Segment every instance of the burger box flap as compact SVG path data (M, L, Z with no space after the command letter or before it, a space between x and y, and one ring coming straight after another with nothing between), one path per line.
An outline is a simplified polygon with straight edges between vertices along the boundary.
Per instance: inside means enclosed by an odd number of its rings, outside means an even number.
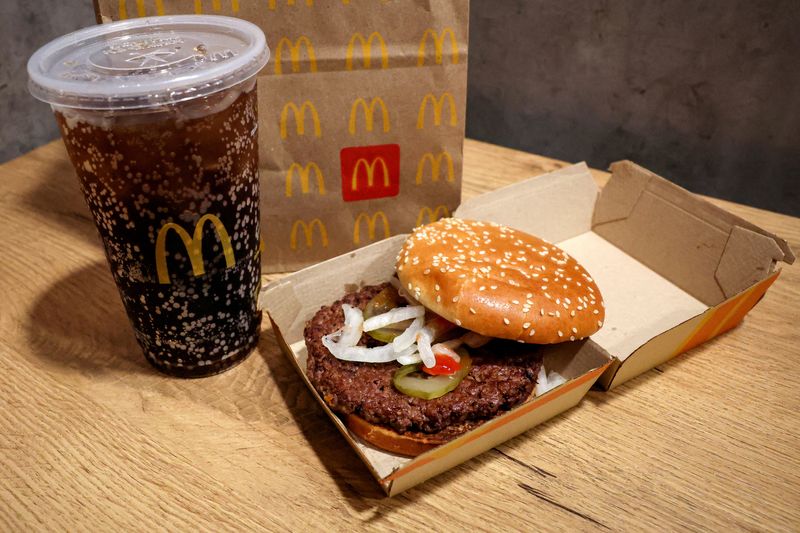
M779 274L778 261L793 263L795 256L786 241L706 201L684 189L631 162L623 161L611 165L612 177L600 193L586 165L582 163L499 189L464 202L454 215L461 218L489 220L508 225L554 242L582 263L600 288L606 308L605 325L590 339L615 359L598 383L608 390L688 349L735 326L756 303Z
M350 433L341 419L331 411L311 384L305 373L307 355L302 333L306 323L323 305L328 305L361 286L386 282L393 275L395 258L407 235L398 235L309 267L268 284L261 293L261 305L268 311L277 340L313 395L351 446L361 458L388 495L394 495L454 466L576 405L611 363L611 357L590 340L543 347L544 366L549 371L556 371L566 379L565 383L493 419L452 441L415 458L409 458L387 453L369 446Z

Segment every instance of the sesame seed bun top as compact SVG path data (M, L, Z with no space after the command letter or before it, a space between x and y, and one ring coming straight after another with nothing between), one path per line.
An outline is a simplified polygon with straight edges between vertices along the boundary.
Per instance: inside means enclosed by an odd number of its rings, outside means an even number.
M397 259L396 270L402 286L425 307L458 325L483 335L528 343L545 344L581 339L597 332L604 320L604 308L600 291L585 269L563 250L534 236L496 223L447 218L415 229L405 242Z

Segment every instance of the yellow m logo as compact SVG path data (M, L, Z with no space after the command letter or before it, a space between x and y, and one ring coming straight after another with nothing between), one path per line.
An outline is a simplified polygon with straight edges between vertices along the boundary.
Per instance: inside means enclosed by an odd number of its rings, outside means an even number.
M293 224L290 235L290 246L292 250L297 250L297 234L299 229L302 229L305 239L306 247L311 247L313 243L313 232L314 228L318 228L321 236L322 246L327 248L328 244L328 237L326 228L319 218L315 218L308 223L300 219L296 220Z
M454 164L452 158L448 152L444 151L435 156L429 152L424 154L419 161L416 176L416 184L421 185L425 169L426 163L430 163L432 181L435 182L440 179L442 162L446 162L447 176L447 182L453 182L455 178L454 173Z
M286 139L288 135L287 126L288 116L291 111L294 116L296 124L296 131L298 135L305 135L305 126L306 110L311 116L315 137L321 137L321 128L318 114L314 105L309 100L305 100L299 108L294 102L290 102L284 105L280 118L280 135L282 139Z
M282 59L284 47L289 47L289 52L292 72L296 73L300 72L300 47L304 45L306 49L306 53L310 64L310 72L317 72L317 65L313 46L308 38L302 34L294 43L285 36L278 43L275 53L275 73L279 75L283 73L282 63Z
M358 191L358 182L357 178L359 174L359 170L363 167L365 170L367 177L367 186L372 187L374 183L374 178L376 166L380 163L383 173L383 187L389 187L390 181L390 176L387 164L383 157L376 157L372 162L368 162L365 158L359 158L354 167L351 182L351 191Z
M198 220L192 236L182 227L177 224L170 222L161 227L158 233L156 243L156 264L159 283L164 284L170 284L170 278L166 258L166 238L170 230L174 230L183 243L188 253L194 276L199 276L205 273L204 263L202 255L202 242L204 225L206 221L211 221L215 228L222 247L227 268L234 266L235 262L233 251L228 233L219 218L212 214L205 214Z
M295 173L299 174L301 190L302 194L309 194L309 184L310 172L313 170L315 174L319 194L322 195L326 194L323 175L318 165L314 162L310 162L304 167L297 163L292 163L288 170L286 175L285 196L292 197L293 193L293 180Z
M203 14L203 4L202 0L194 0L194 4L195 14ZM212 0L211 3L213 12L219 12L222 8L221 4L221 0ZM239 0L231 0L231 10L235 13L239 11ZM157 8L164 0L156 0ZM144 0L137 0L137 3L141 3ZM162 15L163 13L162 11L157 14Z
M369 106L363 98L359 98L355 100L351 108L349 123L349 131L351 135L355 134L357 129L356 125L357 119L358 109L363 107L367 131L373 131L374 121L374 114L376 105L379 105L381 109L381 115L383 123L383 132L390 132L390 122L388 110L383 99L379 97L376 97L371 100Z
M356 218L354 227L353 240L354 244L358 245L361 241L360 229L362 220L366 220L367 224L367 232L369 240L371 241L375 240L376 226L378 220L382 220L384 234L384 238L388 238L390 235L389 223L384 211L377 211L370 217L367 213L363 212Z
M435 64L442 64L443 60L443 49L445 40L449 35L451 47L452 59L453 64L459 64L459 58L457 42L452 28L446 28L438 35L435 30L431 29L426 30L420 42L418 54L418 66L422 66L425 64L426 50L426 46L429 36L432 40L435 53Z
M443 204L438 206L433 210L427 207L422 207L417 218L416 226L420 226L426 223L425 219L427 216L427 223L432 223L441 218L449 217L450 213L447 207Z
M268 7L271 11L276 9L278 0L268 0ZM295 0L286 0L286 4L289 6L295 5ZM309 6L313 6L314 4L314 0L305 0L306 5Z
M454 98L450 92L445 92L437 99L431 92L425 96L420 104L417 123L417 129L424 129L426 112L429 101L433 108L433 122L434 126L441 126L443 106L447 101L450 112L450 125L455 127L458 123L458 118Z
M385 69L388 68L388 54L386 45L384 40L380 33L376 31L370 34L369 38L365 39L361 33L357 32L353 34L349 41L346 53L346 70L353 70L353 60L354 50L356 42L360 42L363 58L363 62L364 68L370 69L371 65L371 55L373 39L379 44L381 56L381 68Z

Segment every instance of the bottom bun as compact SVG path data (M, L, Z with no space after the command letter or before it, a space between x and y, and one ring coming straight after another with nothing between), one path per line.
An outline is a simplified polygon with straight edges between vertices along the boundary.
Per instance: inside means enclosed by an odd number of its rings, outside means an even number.
M346 418L346 425L350 431L371 445L391 453L414 457L449 441L453 437L446 437L435 434L423 434L419 433L405 434L398 433L386 427L373 424L354 414L348 414Z

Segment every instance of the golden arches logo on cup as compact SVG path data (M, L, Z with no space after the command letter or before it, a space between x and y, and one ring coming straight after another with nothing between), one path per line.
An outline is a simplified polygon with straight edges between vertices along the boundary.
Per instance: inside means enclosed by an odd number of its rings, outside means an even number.
M423 207L421 208L416 221L416 226L420 226L427 223L432 223L442 218L450 217L449 209L443 204L432 209L428 207Z
M285 194L287 198L293 196L293 183L295 174L299 176L301 194L308 194L310 191L310 174L313 170L316 180L318 193L322 196L326 194L325 184L323 174L318 165L314 162L310 162L303 166L298 163L292 163L288 170L286 175Z
M194 276L200 276L205 274L205 267L202 252L202 243L204 226L207 221L211 222L215 229L223 251L227 268L234 266L235 262L234 254L229 235L220 219L212 214L205 214L197 221L192 236L181 226L172 222L164 224L159 231L156 240L156 265L159 284L170 284L171 282L167 263L166 240L170 231L174 231L179 237L183 243L188 255Z
M343 148L340 153L342 188L342 197L345 202L373 199L395 196L399 193L400 169L400 147L396 144L361 146Z
M424 66L426 59L426 49L429 38L432 42L434 49L434 58L435 64L443 64L443 51L445 40L449 37L451 50L452 64L459 64L459 55L457 41L454 32L452 28L446 27L439 33L430 28L425 31L421 39L418 52L418 66Z
M457 111L453 95L449 92L444 92L438 99L431 93L426 94L420 104L417 122L417 129L424 129L426 122L426 111L430 104L433 110L433 126L440 126L442 122L442 114L445 103L448 104L450 115L449 125L454 126L458 125L458 120Z
M442 167L442 163L446 163L446 178L448 182L455 182L455 176L453 159L447 151L443 151L436 155L430 152L424 154L418 163L415 181L417 185L422 185L426 167L429 166L431 170L431 181L436 182L440 179Z
M378 44L381 56L381 68L384 69L388 68L388 51L385 41L380 33L376 31L370 34L367 39L359 32L354 33L349 40L346 52L346 70L353 70L355 43L360 43L363 59L362 65L366 69L371 69L373 40Z
M363 113L365 120L366 131L373 132L376 106L379 106L381 111L382 129L384 133L388 133L391 127L390 122L390 118L388 109L384 101L381 97L373 97L368 105L364 98L357 98L352 104L350 113L348 130L351 135L355 135L357 131L357 119L359 109L363 109Z
M293 42L287 37L281 38L275 50L275 74L279 75L283 74L283 61L284 49L288 47L292 73L296 73L300 72L301 66L300 60L301 46L305 47L306 53L310 66L309 68L310 72L317 72L317 63L313 45L307 36L302 35Z
M268 6L269 10L276 10L278 5L282 0L268 0ZM295 0L285 0L286 6L295 6ZM314 4L314 0L305 0L306 6L312 7Z
M388 219L384 212L380 210L370 216L365 212L360 213L355 220L353 234L353 240L354 244L359 245L362 239L362 235L360 230L362 225L362 221L366 221L367 235L370 242L374 241L376 237L376 227L379 220L382 222L383 232L383 238L388 238L390 235L390 228Z
M314 136L321 137L321 126L319 116L315 106L310 100L305 100L299 107L293 102L286 103L283 108L280 117L280 137L285 140L288 136L288 121L290 112L293 116L295 121L297 135L305 135L305 131L306 111L311 118L313 128Z
M309 222L299 219L293 223L290 234L290 248L295 251L298 247L298 232L302 230L305 242L307 248L311 248L314 243L313 235L316 228L319 233L322 246L327 248L328 244L328 234L325 224L318 218L314 218Z

